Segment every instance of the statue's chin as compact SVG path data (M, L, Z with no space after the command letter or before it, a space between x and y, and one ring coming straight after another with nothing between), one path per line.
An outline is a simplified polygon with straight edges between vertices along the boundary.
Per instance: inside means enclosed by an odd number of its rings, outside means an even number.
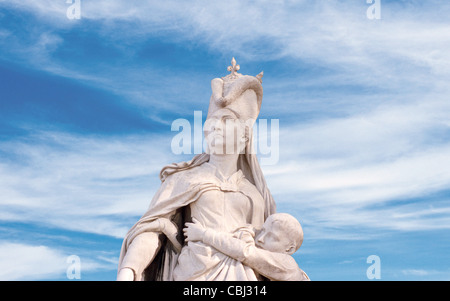
M228 146L228 151L226 146L222 144L217 144L211 143L213 144L208 146L205 152L208 154L213 155L235 154L237 153L240 154L244 153L245 147L245 145L241 145L239 150L237 150L235 145L231 146Z
M208 152L207 153L211 155L227 155L236 154L236 151L228 151L228 152L226 151L222 148L218 149L213 149Z

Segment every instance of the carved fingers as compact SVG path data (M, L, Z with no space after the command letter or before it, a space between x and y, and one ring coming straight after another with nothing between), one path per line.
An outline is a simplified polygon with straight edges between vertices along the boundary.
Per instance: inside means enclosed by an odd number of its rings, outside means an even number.
M186 223L185 226L186 226L183 230L185 238L186 236L186 241L201 241L204 235L205 230L201 224L194 217L193 219L193 223Z

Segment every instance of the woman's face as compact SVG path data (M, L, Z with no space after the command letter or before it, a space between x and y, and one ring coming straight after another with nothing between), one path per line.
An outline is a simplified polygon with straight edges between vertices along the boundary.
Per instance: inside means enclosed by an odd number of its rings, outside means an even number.
M241 153L245 147L247 138L246 137L245 123L238 118L235 113L227 109L221 109L208 118L205 123L204 130L205 138L207 145L207 150L211 154L232 154Z

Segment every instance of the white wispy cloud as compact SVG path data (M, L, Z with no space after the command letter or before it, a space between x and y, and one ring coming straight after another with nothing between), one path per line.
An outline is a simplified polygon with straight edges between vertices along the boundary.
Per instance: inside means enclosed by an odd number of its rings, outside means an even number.
M35 14L42 24L52 23L45 30L54 30L53 37L57 39L58 29L82 25L84 20L100 24L94 31L110 46L123 52L124 57L132 58L149 37L165 34L169 41L188 44L193 42L213 51L227 56L234 55L250 61L272 61L287 58L299 64L303 62L328 68L330 73L315 77L314 86L359 84L403 92L410 90L446 87L450 58L447 50L450 39L447 19L435 17L445 15L449 8L447 4L437 3L421 7L420 18L413 6L383 3L383 20L368 20L366 16L367 3L336 1L319 2L291 1L272 2L262 1L249 3L240 1L212 2L207 3L203 1L184 3L177 1L143 2L131 6L128 1L112 1L84 1L82 7L82 19L75 22L64 17L68 4L51 1L4 1L3 5ZM149 73L152 66L143 64L143 68L134 71L128 68L119 72L127 76L115 77L118 67L102 66L101 71L89 72L80 67L74 70L69 62L47 59L36 62L41 68L66 76L91 81L98 85L103 84L111 89L118 85L117 92L134 99L138 90L147 100L151 93L146 87L147 82L136 81L144 69L153 79L162 69ZM36 49L51 55L51 49L39 47L42 39L31 45L20 43L14 49L30 49L34 59ZM296 74L291 74L291 78L281 80L304 85ZM177 77L177 73L168 73L162 78ZM124 42L134 47L120 47Z
M402 270L402 272L404 275L413 276L426 276L430 274L430 271L417 269L409 269L407 270ZM435 274L435 271L431 271L434 272Z
M427 269L413 268L405 269L401 270L401 274L411 279L427 280L442 281L448 281L449 278L450 280L450 276L449 269L445 270L445 266L444 269Z
M0 271L0 281L7 281L40 280L63 279L72 272L71 267L73 263L69 256L74 255L59 249L42 245L19 243L4 241L0 241L0 266L2 267ZM83 273L105 269L114 269L117 263L115 260L106 257L90 258L87 256L81 256L75 255L80 261L79 271L79 275L83 280Z
M269 186L279 202L290 203L301 211L300 217L316 223L317 227L358 227L413 231L450 228L449 199L427 200L427 196L450 189L450 143L446 138L450 131L448 124L450 109L445 97L441 97L428 102L421 102L417 100L408 104L383 106L369 113L318 121L282 128L280 134L280 161L278 165L264 167ZM408 200L422 198L422 200L408 205ZM347 239L347 233L340 233Z
M391 216L382 225L390 229L449 228L447 205L443 204L440 218L424 218L417 222L409 214L424 212L429 204L420 203L408 208L393 208L388 204L395 199L418 197L449 188L449 144L445 139L449 129L448 83L450 66L448 5L433 0L429 5L383 3L382 20L368 20L366 16L367 3L336 1L319 2L301 1L260 1L251 3L239 1L182 3L178 1L144 2L134 5L124 1L83 1L81 20L74 22L65 17L67 5L50 1L3 1L2 5L35 14L47 31L28 44L17 40L14 49L24 48L22 58L38 58L34 66L61 75L87 81L125 96L132 101L159 106L164 110L180 110L179 101L166 102L154 96L156 88L177 90L179 95L195 95L196 91L210 90L195 82L201 76L191 73L187 76L153 67L151 63L126 68L113 64L95 71L73 67L71 62L52 60L54 51L63 44L64 37L60 30L81 26L85 20L100 25L91 31L103 39L106 44L121 50L124 57L132 58L148 37L164 34L168 41L183 44L194 43L225 56L234 55L250 62L271 62L286 59L300 66L306 63L326 70L309 79L303 74L275 75L265 84L272 115L281 117L305 111L304 104L323 114L319 120L291 122L280 134L281 148L280 165L264 168L272 191L278 196L291 195L285 201L298 203L315 214L311 216L329 226L381 225L376 222L381 217ZM3 189L15 205L35 206L48 203L49 187L61 187L83 198L67 201L106 214L138 212L137 206L122 206L119 199L124 199L123 186L117 187L112 198L102 190L108 175L128 171L128 177L136 179L149 171L137 166L135 161L123 161L107 152L103 155L93 140L80 140L85 148L64 152L24 146L25 156L36 165L43 153L54 153L55 157L35 173L29 167L22 167L14 173L30 181L30 188L38 194L28 195L17 189L20 177L6 180ZM347 91L329 91L326 87L359 86L358 93L347 95ZM208 102L194 97L185 97L185 107ZM322 99L314 94L315 89L325 90L327 102L318 103ZM368 210L367 205L382 204L387 206L378 210ZM103 200L98 206L90 204L91 195ZM312 89L306 100L297 95L302 91ZM147 190L134 200L148 200ZM3 174L10 174L13 167L3 165ZM115 227L105 218L104 228ZM92 142L95 146L93 155L87 150ZM119 47L123 42L134 47ZM155 164L154 172L164 164ZM11 36L5 34L1 37L6 41ZM50 204L58 203L52 196ZM74 208L62 206L62 211ZM61 170L70 171L59 176ZM88 162L89 168L79 162ZM11 217L12 212L2 212ZM133 147L140 145L134 141Z
M423 280L440 281L448 281L450 278L450 271L447 269L428 269L412 268L408 268L410 269L405 269L401 270L401 274L403 277L407 277L409 279Z
M128 229L130 221L125 218L143 214L160 183L158 174L163 165L172 163L170 148L158 147L153 145L171 145L165 139L154 135L119 137L88 137L56 132L41 132L23 141L1 141L0 149L11 156L12 160L5 160L0 163L0 188L2 212L0 214L2 220L43 223L62 228L122 237Z
M31 245L2 242L0 245L0 266L2 267L0 273L0 278L2 281L9 280L33 280L45 278L50 279L53 277L61 277L67 270L66 257L62 252L43 246L35 246Z

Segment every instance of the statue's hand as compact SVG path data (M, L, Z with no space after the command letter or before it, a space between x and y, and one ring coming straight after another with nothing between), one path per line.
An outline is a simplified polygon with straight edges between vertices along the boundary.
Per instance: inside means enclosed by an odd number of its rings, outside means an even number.
M177 228L169 219L165 218L159 218L159 219L161 230L167 237L172 243L177 253L181 252L181 248L182 248L181 244L178 242L177 238L178 230Z
M132 269L128 268L122 268L119 272L117 277L117 281L134 281L134 273Z
M186 238L186 241L201 241L203 237L206 230L203 227L197 220L193 219L194 223L188 223L184 224L187 226L183 229L184 234Z
M224 97L222 96L216 99L217 103L223 107L227 106L228 105L232 102L232 101L233 100L228 97Z

